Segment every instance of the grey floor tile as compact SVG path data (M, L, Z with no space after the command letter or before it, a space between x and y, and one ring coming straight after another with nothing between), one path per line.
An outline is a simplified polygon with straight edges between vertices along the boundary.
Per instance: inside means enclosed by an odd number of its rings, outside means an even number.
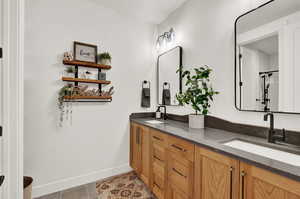
M89 197L89 199L97 199L96 187L96 183L91 183L86 185L88 191Z
M79 187L70 189L70 190L63 191L61 195L61 199L89 199L88 191L86 186L81 186Z
M37 198L34 199L60 199L60 193L58 192L59 193L55 193L44 196Z

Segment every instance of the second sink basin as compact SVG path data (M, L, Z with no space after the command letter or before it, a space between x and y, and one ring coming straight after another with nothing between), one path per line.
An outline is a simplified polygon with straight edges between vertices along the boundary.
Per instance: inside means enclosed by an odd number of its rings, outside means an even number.
M286 152L271 148L263 146L257 144L253 144L246 141L238 140L233 140L228 142L224 143L224 145L234 148L244 151L254 154L262 156L275 160L283 162L291 165L298 166L300 167L300 155L298 155Z

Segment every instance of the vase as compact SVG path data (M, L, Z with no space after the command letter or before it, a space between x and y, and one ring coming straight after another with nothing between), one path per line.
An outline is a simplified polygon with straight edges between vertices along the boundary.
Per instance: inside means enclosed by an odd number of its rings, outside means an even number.
M204 115L196 114L198 115L194 114L190 114L192 115L189 115L189 128L196 129L203 129L204 127Z

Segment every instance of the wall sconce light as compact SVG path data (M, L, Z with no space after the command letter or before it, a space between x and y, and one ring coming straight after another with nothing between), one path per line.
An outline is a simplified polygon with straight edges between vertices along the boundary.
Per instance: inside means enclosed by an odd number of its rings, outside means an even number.
M172 27L169 31L164 33L158 37L156 45L157 46L157 50L159 51L166 48L171 44L175 42L175 32L173 28Z

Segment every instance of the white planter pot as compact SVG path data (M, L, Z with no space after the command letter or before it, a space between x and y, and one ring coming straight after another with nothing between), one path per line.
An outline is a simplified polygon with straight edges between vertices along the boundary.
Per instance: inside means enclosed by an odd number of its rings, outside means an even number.
M204 127L204 115L198 115L192 114L194 115L189 115L189 128L198 129L203 129Z
M111 60L107 59L102 59L101 61L100 59L100 64L106 65L110 65L111 64Z

